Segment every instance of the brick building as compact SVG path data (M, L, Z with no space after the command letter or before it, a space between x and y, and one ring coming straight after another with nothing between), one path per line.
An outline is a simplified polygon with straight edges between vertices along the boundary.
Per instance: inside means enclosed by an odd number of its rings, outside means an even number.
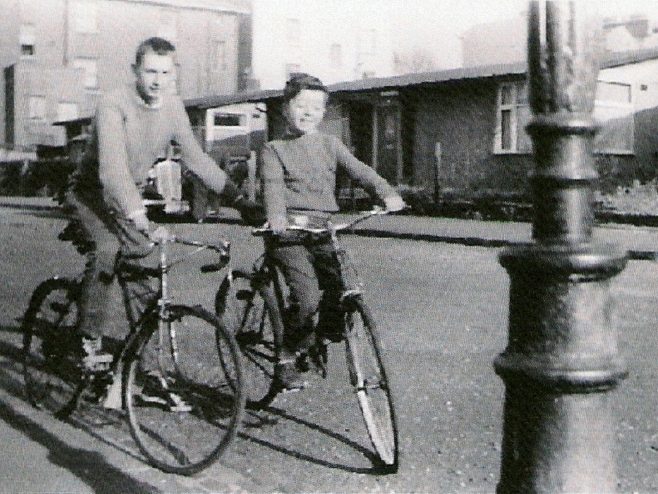
M208 94L232 94L245 85L242 77L251 63L251 0L38 0L0 0L3 14L0 18L0 65L3 69L4 83L0 85L0 148L32 150L42 146L59 147L67 144L64 128L51 123L87 116L93 112L99 94L131 79L130 65L134 59L135 48L141 40L151 36L162 36L177 45L178 54L176 90L186 99Z

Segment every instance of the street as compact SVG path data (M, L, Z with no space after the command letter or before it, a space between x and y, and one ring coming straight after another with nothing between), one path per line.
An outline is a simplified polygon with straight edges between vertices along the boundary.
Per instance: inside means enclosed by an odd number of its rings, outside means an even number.
M5 283L0 286L1 319L0 354L0 417L12 434L2 442L18 449L36 446L47 451L30 461L54 464L71 483L52 481L50 491L91 492L225 492L227 484L212 484L219 475L237 491L266 492L494 492L498 477L504 385L492 369L493 358L505 348L507 327L508 277L497 261L498 249L432 242L346 236L345 242L365 283L365 297L378 323L390 365L388 372L394 390L400 436L401 462L399 474L382 476L372 472L372 452L357 405L346 378L344 353L338 344L331 350L328 379L312 376L310 389L279 397L267 411L249 413L239 437L217 465L190 479L163 474L143 464L121 417L100 410L94 417L74 417L67 425L31 408L21 395L20 342L17 320L25 309L31 291L42 280L54 275L78 275L84 262L72 247L56 239L65 222L49 213L0 209L0 233L5 242L1 255ZM620 351L629 364L630 376L611 397L616 415L620 492L658 492L658 396L654 391L658 376L657 341L654 322L658 319L658 265L648 261L633 261L613 283L612 292L616 301L614 325L618 328ZM244 227L212 224L196 225L182 224L171 227L192 238L207 239L217 234L233 240L234 264L246 266L257 257L261 244ZM202 255L188 268L172 272L174 295L184 302L199 303L209 309L222 274L201 275L195 267L209 258ZM31 479L30 467L6 452L2 464L3 492L37 492L44 479ZM117 316L115 326L121 331L121 319Z

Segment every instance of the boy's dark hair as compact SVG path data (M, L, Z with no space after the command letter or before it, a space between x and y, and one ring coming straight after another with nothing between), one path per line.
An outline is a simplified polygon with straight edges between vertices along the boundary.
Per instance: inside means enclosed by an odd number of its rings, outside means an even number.
M328 95L329 91L319 78L303 73L294 73L290 78L285 85L283 97L286 102L292 99L296 96L303 90L320 90L324 92Z
M140 65L147 51L152 51L159 55L166 55L175 52L176 49L174 45L165 39L158 37L151 37L141 42L136 51L135 62L136 67Z

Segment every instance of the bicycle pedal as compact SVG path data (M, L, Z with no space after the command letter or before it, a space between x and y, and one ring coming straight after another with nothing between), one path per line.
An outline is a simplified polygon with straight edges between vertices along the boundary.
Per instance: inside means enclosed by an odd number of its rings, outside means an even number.
M102 371L106 371L110 369L110 366L113 361L113 356L110 354L103 354L99 355L86 356L82 359L82 363L85 368L94 371L92 372Z

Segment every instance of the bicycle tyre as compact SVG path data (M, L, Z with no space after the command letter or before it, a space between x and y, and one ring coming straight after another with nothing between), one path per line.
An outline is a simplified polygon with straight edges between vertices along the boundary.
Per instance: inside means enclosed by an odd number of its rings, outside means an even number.
M361 298L357 297L349 301L345 318L346 322L346 354L351 383L355 389L358 401L370 440L385 470L390 473L396 472L399 464L398 433L392 393L386 376L385 365L376 325L370 311Z
M274 369L277 361L277 346L272 321L272 311L276 304L273 295L253 287L251 274L238 271L233 271L232 279L227 276L222 282L215 298L215 309L227 330L234 336L241 351L247 386L247 407L251 409L261 409L267 407L280 391L274 382L275 373Z
M175 305L168 308L168 319L162 323L167 333L161 338L156 314L142 326L142 333L128 355L124 375L123 393L131 432L140 450L152 465L166 472L189 475L204 469L219 457L234 440L243 417L245 406L244 383L239 350L233 336L228 333L218 318L200 307ZM173 346L169 331L173 327L176 333ZM148 387L152 385L158 388L160 395ZM214 340L219 346L211 345Z
M83 385L82 374L79 364L81 341L77 328L79 309L78 305L80 286L76 280L65 278L52 278L43 282L34 290L22 321L23 343L23 374L27 399L34 407L49 411L61 418L68 416L75 408L75 402L80 393L80 389Z

